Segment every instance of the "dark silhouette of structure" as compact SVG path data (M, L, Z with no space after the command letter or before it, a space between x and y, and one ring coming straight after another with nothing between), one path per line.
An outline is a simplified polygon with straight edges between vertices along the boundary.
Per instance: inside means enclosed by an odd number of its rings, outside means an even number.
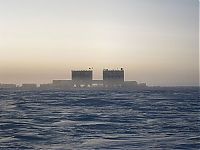
M37 85L33 83L34 84L22 84L21 88L24 89L32 89L37 88Z
M72 80L53 80L52 86L50 87L57 88L119 88L117 87L123 88L127 88L146 87L146 85L145 83L139 84L135 81L125 81L124 76L124 70L122 67L121 69L117 69L113 70L105 69L103 71L103 80L93 80L93 72L91 69L85 70L72 70L71 72ZM45 87L49 85L47 85L42 85L42 87Z
M122 67L120 70L114 70L104 69L103 72L103 80L109 82L124 82L124 71Z
M109 86L122 86L122 85L124 82L124 71L122 67L120 70L114 70L104 69L103 72L103 82L104 86L108 87Z
M125 81L124 76L125 78L125 72L123 68L119 69L112 70L106 69L103 70L103 80L93 80L93 71L90 67L88 70L72 70L71 72L72 80L53 80L53 82L48 84L40 84L39 88L42 89L65 89L84 88L95 88L93 89L100 88L104 88L102 89L109 88L143 88L147 87L146 84L147 83L141 83L139 84L135 81ZM10 89L17 88L25 90L36 89L38 88L36 84L22 84L22 86L17 86L14 84L0 84L0 90L1 88Z
M93 76L92 70L72 70L72 81L77 82L84 81L85 82L90 81L91 82L93 77L92 74Z
M90 68L89 70L72 70L71 75L72 73L72 82L73 86L77 87L86 86L91 86L93 77L93 72Z
M0 88L3 89L12 89L17 87L16 84L0 84Z

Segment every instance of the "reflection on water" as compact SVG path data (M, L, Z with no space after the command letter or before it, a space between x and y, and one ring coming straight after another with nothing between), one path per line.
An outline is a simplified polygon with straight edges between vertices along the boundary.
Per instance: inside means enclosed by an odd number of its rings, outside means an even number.
M199 96L198 89L192 88L184 89L176 88L171 89L136 91L46 91L0 91L0 149L89 149L164 149L198 149L200 145L199 124L199 110L200 106L198 100Z

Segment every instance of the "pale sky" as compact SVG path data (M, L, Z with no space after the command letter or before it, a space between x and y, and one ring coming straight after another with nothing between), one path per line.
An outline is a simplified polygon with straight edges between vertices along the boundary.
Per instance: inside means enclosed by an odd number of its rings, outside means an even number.
M54 79L71 79L71 69L86 69L90 67L94 67L94 79L102 79L102 69L107 68L114 69L123 67L125 70L125 80L135 80L139 82L145 82L149 85L174 86L179 85L199 85L199 1L197 0L0 0L0 83L14 83L18 84L27 83L49 83Z

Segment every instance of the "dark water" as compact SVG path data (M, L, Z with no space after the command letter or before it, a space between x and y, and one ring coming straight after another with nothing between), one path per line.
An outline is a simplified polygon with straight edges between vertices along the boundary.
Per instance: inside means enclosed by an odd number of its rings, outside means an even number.
M200 108L199 101L199 88L172 88L170 89L136 91L48 91L0 91L0 149L89 149L140 149L144 150L153 149L182 149L195 150L200 148L200 119L199 112Z

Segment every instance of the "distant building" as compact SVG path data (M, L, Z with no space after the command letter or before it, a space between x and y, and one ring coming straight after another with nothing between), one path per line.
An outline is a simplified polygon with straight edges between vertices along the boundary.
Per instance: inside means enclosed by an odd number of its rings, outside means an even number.
M16 84L0 84L0 88L3 89L13 89L17 87Z
M125 72L123 68L114 70L106 69L103 70L103 80L93 80L93 72L90 67L88 70L72 70L71 73L72 79L70 80L65 80L67 79L61 80L53 80L52 83L46 84L41 84L38 88L36 84L22 84L22 86L17 86L14 84L0 84L0 89L16 89L14 88L25 90L30 90L39 88L40 89L59 89L70 89L68 90L84 88L87 89L116 89L120 88L127 89L143 89L147 87L146 83L138 83L135 81L125 81L124 76L125 78Z
M73 87L73 85L72 80L53 80L52 87L55 88L60 89Z
M72 81L76 81L74 82L79 81L92 81L93 75L93 74L92 70L72 70Z
M22 84L21 88L24 89L33 89L37 88L37 84Z
M147 87L146 83L142 83L138 84L139 87L142 88Z
M133 87L137 87L138 85L139 84L135 81L125 81L123 85L123 86L128 88Z
M122 87L128 89L137 89L146 88L147 87L146 84L142 84L137 82L138 81L125 81Z
M93 75L93 71L89 69L90 70L72 70L72 77L73 87L90 87L92 83Z
M40 84L39 88L42 89L52 89L52 84L50 83L48 84Z
M105 86L119 86L119 85L121 86L124 82L124 71L122 67L120 70L114 70L104 69L103 72L103 82Z
M117 81L124 82L124 71L122 67L120 70L114 70L104 69L103 72L103 79L104 81L108 81L117 82L115 81L119 82Z

